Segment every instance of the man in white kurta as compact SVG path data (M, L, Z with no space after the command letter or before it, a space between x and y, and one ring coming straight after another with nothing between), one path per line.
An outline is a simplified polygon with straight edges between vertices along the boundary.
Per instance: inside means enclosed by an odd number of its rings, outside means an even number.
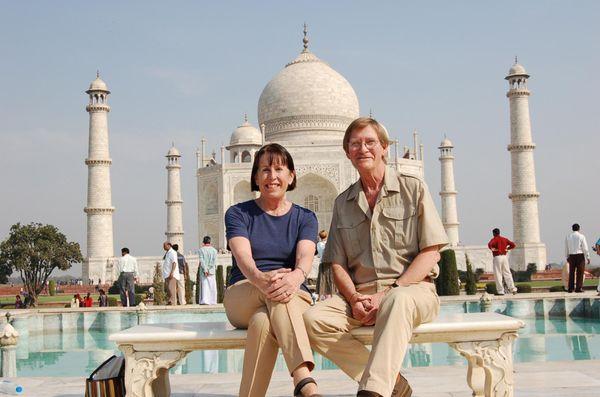
M199 304L217 304L217 291L215 274L217 255L217 250L211 246L211 239L208 235L203 238L203 246L198 251L199 261L198 284L200 287L200 295Z

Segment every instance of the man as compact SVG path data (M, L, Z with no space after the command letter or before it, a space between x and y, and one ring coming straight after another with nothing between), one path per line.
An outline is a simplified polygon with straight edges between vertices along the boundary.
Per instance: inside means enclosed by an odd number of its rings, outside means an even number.
M488 242L488 248L492 251L493 259L493 265L495 281L496 285L497 295L505 295L504 284L505 282L510 293L516 294L518 288L515 287L507 255L508 252L516 247L515 243L500 235L500 231L498 228L494 228L492 232L494 237Z
M446 245L448 240L433 201L424 182L416 177L400 174L385 164L390 141L383 127L375 119L363 117L352 122L347 129L343 141L343 147L347 156L359 173L360 179L336 198L328 240L323 257L323 263L330 263L339 294L318 303L303 314L313 348L334 362L347 374L359 383L357 396L410 396L413 390L399 373L413 330L422 323L432 321L439 312L439 301L432 279L438 276L439 249ZM371 352L350 334L351 330L364 325L375 325Z
M183 254L180 253L178 244L173 244L172 247L177 253L178 269L180 277L177 281L177 293L178 301L180 305L186 305L185 291L186 271L187 263Z
M167 242L163 242L163 248L166 252L164 257L163 266L163 276L169 300L168 305L177 305L177 280L179 280L180 276L178 269L177 253L172 247L171 243Z
M583 293L583 282L586 259L589 266L590 262L590 257L587 242L585 236L579 232L580 228L579 224L576 223L572 225L572 233L567 236L566 239L565 252L569 266L569 273L568 292L572 293L575 287L575 292L579 293Z
M600 255L600 237L595 244L595 245L593 248L593 250L598 254L596 255ZM597 288L598 294L600 297L600 279Z
M211 246L211 239L208 235L203 238L203 246L198 250L199 262L198 281L198 286L200 289L199 300L199 304L203 305L216 304L217 302L217 291L215 274L217 255L217 250Z
M135 302L135 294L134 285L137 280L139 274L138 271L138 266L136 258L130 255L130 250L126 247L121 249L122 257L118 259L117 267L118 281L121 303L123 307L133 306Z

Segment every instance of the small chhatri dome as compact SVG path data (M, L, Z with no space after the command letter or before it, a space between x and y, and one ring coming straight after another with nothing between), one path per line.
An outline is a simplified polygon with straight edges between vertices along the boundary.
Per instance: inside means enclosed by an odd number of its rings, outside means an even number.
M167 157L175 156L180 157L180 153L178 149L174 147L174 142L172 146L169 150L167 154Z
M108 88L106 84L100 77L99 71L97 71L97 76L95 80L91 82L88 91L102 91L109 92Z
M446 137L444 137L444 138L440 144L439 148L453 148L453 145L451 141Z
M515 58L515 62L511 68L510 69L508 73L507 79L514 76L522 76L529 77L525 69L522 65L517 62L518 61L516 57Z
M249 123L247 119L247 115L245 115L245 119L244 123L236 128L233 132L230 139L230 146L241 145L262 145L262 135L260 131Z

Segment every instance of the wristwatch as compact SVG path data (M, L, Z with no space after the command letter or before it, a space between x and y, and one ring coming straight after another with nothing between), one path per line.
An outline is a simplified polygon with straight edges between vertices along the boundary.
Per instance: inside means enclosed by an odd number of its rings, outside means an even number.
M399 285L397 280L392 284L391 283L390 288L396 288L401 286Z

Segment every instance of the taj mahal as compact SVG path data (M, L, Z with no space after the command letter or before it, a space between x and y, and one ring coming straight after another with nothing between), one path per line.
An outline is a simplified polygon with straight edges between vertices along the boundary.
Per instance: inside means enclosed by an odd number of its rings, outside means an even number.
M287 148L293 156L298 180L296 189L287 194L290 200L315 212L319 222L319 229L329 229L335 197L359 178L342 148L342 140L346 127L361 114L358 98L351 84L337 71L310 51L308 35L305 26L301 52L267 83L258 100L258 126L251 125L245 117L231 135L228 145L220 148L220 157L215 150L208 154L204 138L196 154L198 247L205 235L211 236L214 245L219 251L219 264L231 264L231 255L226 249L224 213L233 204L255 198L249 183L253 156L265 142L276 142ZM510 123L510 137L511 191L507 196L512 202L513 238L518 248L511 252L509 259L512 269L523 270L530 264L543 268L546 263L546 247L540 240L537 193L528 97L530 93L527 86L529 76L524 67L515 61L507 76ZM88 168L87 204L84 210L87 216L87 250L83 267L83 280L109 284L117 278L114 265L116 261L113 239L113 216L118 215L112 202L111 195L108 115L111 109L108 103L110 92L107 85L98 74L87 90L89 100L86 109L89 114L89 150L85 163ZM467 245L459 239L458 194L454 179L454 145L447 137L439 144L441 218L456 256L459 269L465 270L465 253L475 268L492 269L492 256L486 245ZM181 152L174 146L168 149L166 156L167 185L165 234L167 239L183 248L183 204L181 192ZM416 131L410 143L403 146L396 140L389 147L388 166L405 173L424 177L423 146ZM155 265L163 259L157 256L138 256L141 283L152 282ZM194 275L198 265L197 255L185 255ZM426 180L434 196L438 180ZM315 260L313 277L318 266Z

